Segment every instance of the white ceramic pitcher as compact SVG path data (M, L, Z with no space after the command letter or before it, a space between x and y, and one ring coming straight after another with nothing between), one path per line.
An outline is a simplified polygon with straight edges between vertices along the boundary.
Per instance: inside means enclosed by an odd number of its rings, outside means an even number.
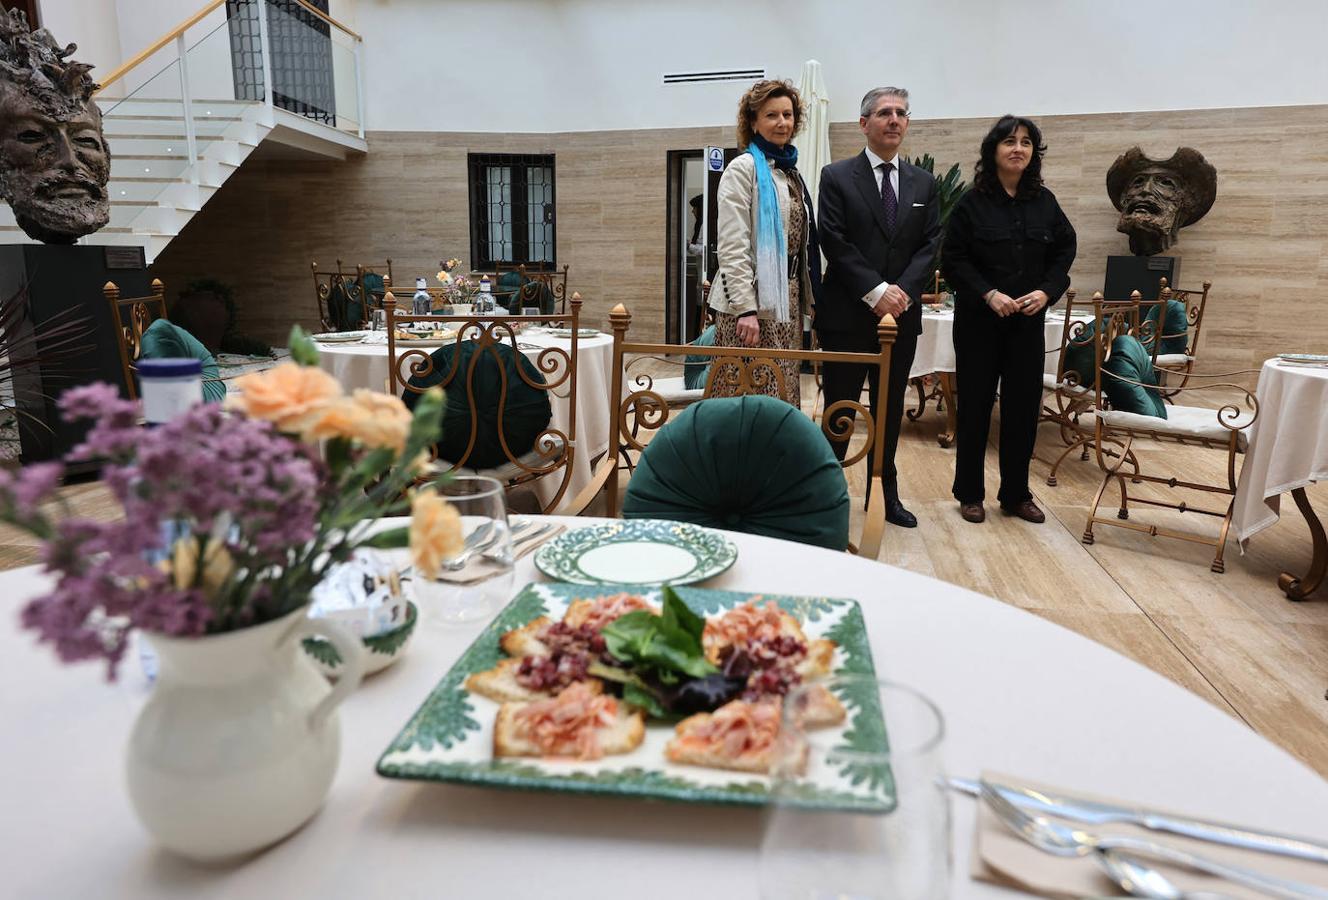
M138 817L162 846L195 860L214 861L236 857L266 847L296 830L319 809L335 775L340 752L340 726L335 707L359 685L364 667L362 641L327 620L307 618L306 606L279 619L233 632L198 638L145 635L160 658L156 685L131 734L127 761L129 793ZM347 665L332 688L300 647L302 638L315 634L328 638Z

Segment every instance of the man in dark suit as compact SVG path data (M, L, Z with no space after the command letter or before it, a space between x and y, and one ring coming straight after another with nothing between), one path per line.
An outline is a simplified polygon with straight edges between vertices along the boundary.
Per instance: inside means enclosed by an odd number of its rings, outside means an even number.
M868 144L863 153L828 165L822 170L818 206L818 231L826 266L814 324L822 347L828 350L878 352L877 325L885 314L894 316L899 331L892 352L885 412L885 454L883 470L887 521L902 527L916 527L916 519L900 502L894 459L901 425L904 395L922 326L920 299L942 236L937 185L933 175L900 159L897 152L909 125L908 92L902 88L886 87L868 91L860 107L860 126ZM823 388L827 407L840 400L857 400L868 373L872 416L880 416L876 373L867 365L827 363L824 367ZM834 451L842 458L848 445L836 442Z

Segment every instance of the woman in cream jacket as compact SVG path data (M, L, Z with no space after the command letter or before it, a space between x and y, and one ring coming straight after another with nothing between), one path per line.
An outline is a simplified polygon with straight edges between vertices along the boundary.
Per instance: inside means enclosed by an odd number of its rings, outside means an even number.
M708 299L716 318L716 346L801 349L803 312L811 312L813 281L808 246L814 224L807 188L796 167L797 151L791 142L804 121L799 92L787 81L761 80L745 93L739 105L737 132L739 146L747 150L729 162L718 187L718 273ZM798 360L779 360L780 374L755 372L756 379L768 375L755 389L800 405ZM737 394L738 366L717 360L712 395L721 396Z

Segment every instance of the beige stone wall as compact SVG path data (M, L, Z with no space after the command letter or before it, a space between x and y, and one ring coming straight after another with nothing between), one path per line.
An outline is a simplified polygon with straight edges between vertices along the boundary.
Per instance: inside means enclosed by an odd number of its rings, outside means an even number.
M634 334L655 339L663 336L666 221L666 150L732 143L732 128L524 135L371 132L366 157L346 162L250 159L158 259L154 269L172 290L200 274L216 276L235 285L246 330L281 343L291 323L317 324L309 264L392 259L399 284L433 272L443 256L469 257L466 152L555 153L559 262L570 265L569 287L584 294L589 323L602 323L613 303L626 302L634 315ZM1104 188L1105 170L1119 153L1135 143L1164 158L1181 145L1197 147L1218 169L1218 198L1209 216L1181 233L1182 283L1192 286L1208 278L1214 285L1204 340L1204 370L1221 371L1250 367L1277 351L1328 351L1328 312L1323 305L1328 286L1328 106L1042 117L1039 121L1050 147L1043 174L1079 232L1079 257L1072 274L1075 287L1088 292L1101 287L1107 255L1129 252ZM969 178L980 140L992 119L917 120L903 149L910 155L932 153L941 169L959 161ZM855 123L832 125L832 153L837 159L858 152L861 138Z

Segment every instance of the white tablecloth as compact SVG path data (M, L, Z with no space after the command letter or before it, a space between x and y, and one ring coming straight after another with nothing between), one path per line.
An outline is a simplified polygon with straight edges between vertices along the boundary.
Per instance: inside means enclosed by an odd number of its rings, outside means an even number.
M583 337L578 340L577 445L570 482L562 502L569 501L592 480L592 458L605 452L609 445L610 423L608 396L611 382L612 338L605 333L595 337ZM319 345L320 367L334 376L347 391L362 387L382 392L387 389L388 363L386 343L332 343ZM518 336L519 343L531 345L540 349L522 349L523 354L536 363L541 349L552 347L570 350L570 340L535 332L524 332ZM566 385L551 391L552 418L550 426L566 432L570 423L570 404ZM548 503L556 493L562 477L560 472L534 481L534 487L542 503Z
M909 378L917 378L935 372L952 373L956 371L955 354L953 339L954 311L949 310L937 312L923 312L923 333L919 335L917 348ZM1051 351L1061 347L1064 325L1064 317L1052 312L1045 317L1046 350ZM1050 352L1045 355L1044 371L1048 374L1056 375L1058 361L1057 352ZM1093 316L1086 316L1084 320L1091 320Z
M12 613L0 628L0 742L6 757L0 780L7 815L0 816L5 896L128 898L476 898L542 895L587 898L755 898L761 815L758 810L495 790L386 780L374 775L375 760L483 626L421 629L401 663L370 679L341 707L343 758L325 807L306 827L281 844L238 866L200 869L155 848L134 819L124 787L123 753L139 697L127 688L106 686L96 665L63 666L16 627L16 610L43 585L31 568L0 573L0 589ZM945 761L950 772L972 776L986 767L1086 792L1148 802L1156 807L1328 840L1328 782L1237 720L1141 665L1030 613L954 586L883 564L808 546L733 533L740 555L734 567L702 586L736 590L853 597L861 602L878 674L916 686L936 701L946 716ZM967 878L975 801L955 797L954 897L999 900L1013 894ZM517 585L538 578L529 557L519 562Z
M1328 479L1328 369L1286 365L1273 358L1263 364L1256 391L1260 411L1249 433L1250 442L1242 465L1233 511L1233 529L1238 540L1245 541L1254 534L1276 523L1279 517L1280 495L1315 482Z

